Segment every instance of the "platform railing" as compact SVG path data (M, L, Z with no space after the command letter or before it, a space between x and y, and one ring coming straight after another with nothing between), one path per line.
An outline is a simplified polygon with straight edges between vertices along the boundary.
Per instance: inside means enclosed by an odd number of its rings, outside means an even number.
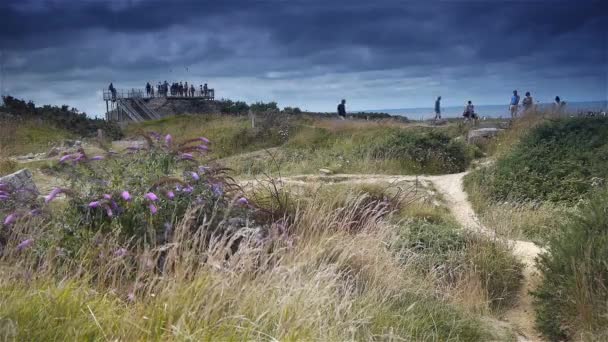
M207 89L206 93L205 91L199 89L194 92L194 96L190 96L191 94L189 91L188 94L181 95L168 91L167 96L160 94L156 91L155 91L154 95L145 93L144 91L139 89L121 90L117 89L113 92L107 89L103 91L103 101L115 101L121 99L127 99L138 98L142 99L155 98L165 97L172 98L196 98L201 99L212 100L215 98L214 89Z

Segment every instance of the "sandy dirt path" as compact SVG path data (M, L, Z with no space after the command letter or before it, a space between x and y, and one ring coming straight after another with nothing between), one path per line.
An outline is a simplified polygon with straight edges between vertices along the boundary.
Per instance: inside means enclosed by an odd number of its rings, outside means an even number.
M431 176L401 176L370 174L340 174L325 176L308 175L285 177L280 180L285 184L296 184L303 185L312 183L347 184L366 184L391 183L419 181L432 183L438 192L442 194L447 205L453 215L463 227L492 238L501 238L495 232L482 224L475 213L463 188L463 177L467 174L466 173ZM539 280L539 275L535 265L535 259L543 250L532 242L519 240L512 240L506 239L515 256L524 264L523 283L519 295L518 302L504 314L503 319L510 324L518 334L518 341L542 341L534 326L534 318L533 301L529 292L535 288Z

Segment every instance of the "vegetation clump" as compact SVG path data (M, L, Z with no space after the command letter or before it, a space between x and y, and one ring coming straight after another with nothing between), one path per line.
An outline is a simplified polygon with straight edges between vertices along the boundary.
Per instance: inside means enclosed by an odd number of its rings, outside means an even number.
M27 102L15 98L11 96L5 96L3 99L4 105L0 107L0 111L9 114L10 118L0 118L3 120L35 120L42 121L45 127L56 128L68 131L77 136L84 137L96 136L98 129L102 129L107 137L114 139L118 139L122 137L122 133L119 127L115 123L109 122L99 118L91 118L87 117L86 113L81 113L77 109L69 107L65 105L60 107L47 105L37 108L33 102Z
M608 299L608 241L608 189L604 189L592 195L586 200L581 211L559 226L559 233L552 235L548 242L548 252L541 255L538 264L544 279L535 292L536 301L537 325L540 331L550 340L605 340L608 335L608 318L606 314L606 303Z
M608 180L608 120L605 116L592 118L570 118L546 122L532 129L510 152L498 160L494 166L477 171L474 177L486 190L491 200L496 201L515 200L565 202L573 203L586 196L594 187Z

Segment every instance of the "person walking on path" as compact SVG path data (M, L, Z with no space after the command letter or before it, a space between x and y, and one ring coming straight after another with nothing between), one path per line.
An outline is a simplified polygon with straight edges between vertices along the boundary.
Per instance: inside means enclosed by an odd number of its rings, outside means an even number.
M510 108L511 118L514 119L517 117L517 113L518 111L520 98L517 92L517 90L514 90L513 93L510 104Z
M435 102L435 116L434 121L441 120L441 108L440 106L441 96L438 96L437 100Z
M345 120L346 116L346 111L345 107L346 101L345 99L342 99L340 104L339 104L337 108L338 116L343 120Z
M526 112L530 111L533 107L533 99L531 96L530 92L526 92L525 94L525 98L522 100L522 104L524 111L525 112Z

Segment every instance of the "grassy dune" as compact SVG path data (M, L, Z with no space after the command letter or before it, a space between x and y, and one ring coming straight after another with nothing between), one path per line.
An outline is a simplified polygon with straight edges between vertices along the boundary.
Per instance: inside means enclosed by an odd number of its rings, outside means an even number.
M204 134L214 141L212 156L221 159L221 163L229 167L238 175L255 176L266 174L283 174L316 173L321 168L328 168L335 172L345 172L407 174L425 173L434 174L464 171L476 154L475 148L466 146L462 141L455 139L463 133L453 125L438 128L424 127L390 120L380 121L350 120L345 121L280 114L269 114L256 120L256 128L251 128L251 121L246 117L180 116L129 126L127 135L133 137L144 131L158 131L167 132L177 137L187 138Z

